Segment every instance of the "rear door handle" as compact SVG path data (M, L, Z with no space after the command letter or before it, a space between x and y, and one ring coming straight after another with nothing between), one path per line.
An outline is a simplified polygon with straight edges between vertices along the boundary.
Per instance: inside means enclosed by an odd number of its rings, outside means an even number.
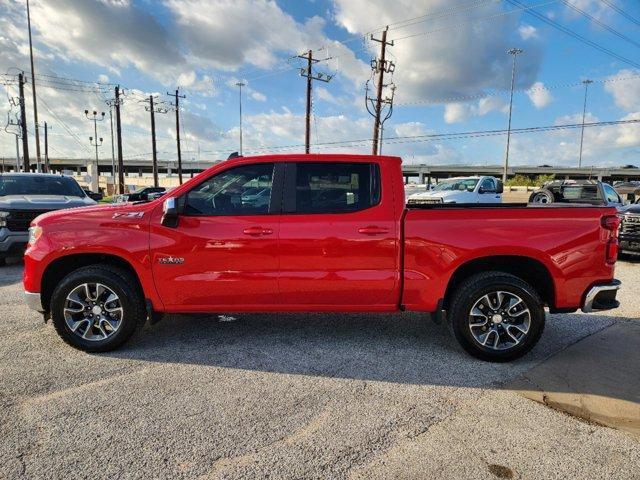
M257 227L249 227L244 229L243 232L245 235L258 236L265 235L269 235L273 233L273 230L269 228L265 228L256 226Z
M380 235L389 233L389 229L376 226L366 226L368 227L363 227L358 229L358 233L366 235Z

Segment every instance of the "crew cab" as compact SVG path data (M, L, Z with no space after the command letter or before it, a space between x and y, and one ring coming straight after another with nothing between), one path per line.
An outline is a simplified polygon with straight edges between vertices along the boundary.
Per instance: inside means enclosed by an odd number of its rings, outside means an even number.
M49 317L62 339L74 347L93 352L111 350L123 344L140 324L157 321L163 314L201 312L430 312L437 321L445 321L463 348L475 357L492 361L507 361L525 354L536 344L544 328L545 313L615 309L619 282L614 278L619 220L615 208L577 205L433 204L406 207L400 157L314 154L238 157L216 165L155 201L82 208L63 214L50 212L33 220L23 278L27 305Z
M493 177L487 176L474 176L472 177L460 177L450 178L442 181L429 190L411 195L408 199L408 204L455 203L461 203L465 204L474 203L502 203L503 186L501 181Z

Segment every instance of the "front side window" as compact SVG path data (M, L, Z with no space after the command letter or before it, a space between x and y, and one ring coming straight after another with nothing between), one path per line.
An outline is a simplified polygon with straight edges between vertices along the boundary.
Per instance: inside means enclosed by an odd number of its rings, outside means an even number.
M380 199L380 178L378 164L360 163L310 163L302 162L297 164L296 173L296 205L295 212L300 213L346 213L365 209L377 204Z
M209 215L213 216L232 215L253 215L268 214L270 205L274 165L273 163L260 163L235 167L220 173L200 184L188 193L185 203L185 214L190 215Z
M495 191L496 189L495 184L493 179L488 178L482 181L481 188L485 191Z
M607 202L612 203L622 203L620 198L615 190L611 186L604 184L606 185L603 185L607 201Z

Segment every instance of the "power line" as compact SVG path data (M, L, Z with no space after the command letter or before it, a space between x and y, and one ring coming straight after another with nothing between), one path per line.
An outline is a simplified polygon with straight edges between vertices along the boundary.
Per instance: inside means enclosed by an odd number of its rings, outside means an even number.
M501 89L471 95L461 96L442 97L434 99L427 99L410 101L394 104L397 106L406 106L426 104L437 104L480 99L509 94L510 90L506 89ZM576 87L582 85L582 81L578 82L574 82L560 83L527 88L515 88L513 92L526 93L540 91L547 91L561 88ZM593 79L593 83L607 83L625 81L640 80L640 75L629 75L620 77L607 77L599 79Z
M620 32L612 27L601 21L582 9L581 9L567 0L561 0L565 5L591 21L592 22L620 38L636 46L636 47L640 47L640 43L639 43Z
M640 26L640 20L637 19L632 16L609 0L601 0L604 4L608 6L612 9L617 12L628 20L637 25Z
M482 130L462 132L452 132L448 133L390 137L385 140L386 143L396 144L425 142L488 137L507 135L508 129L497 129L495 130ZM519 134L558 131L582 128L582 123L572 124L541 126L511 129L511 134ZM363 139L343 140L320 143L316 146L328 148L337 148L361 146L364 147L370 145L371 139ZM583 127L587 128L611 126L640 124L640 119L631 119L627 120L604 121L585 123ZM254 153L282 150L289 150L298 149L304 146L303 144L289 144L291 145L275 146L255 147L247 150ZM228 150L207 150L202 153L224 153Z
M526 10L531 15L546 23L556 29L580 41L585 44L590 46L620 61L636 68L640 68L640 63L634 61L616 53L608 48L602 46L597 43L590 40L570 29L539 13L532 9L533 7L526 8L527 6L518 0L505 0L515 6L519 6Z

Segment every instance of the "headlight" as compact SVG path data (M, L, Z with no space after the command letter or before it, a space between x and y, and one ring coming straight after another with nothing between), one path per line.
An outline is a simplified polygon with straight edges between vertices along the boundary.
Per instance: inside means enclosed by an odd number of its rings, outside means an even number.
M43 232L42 227L38 226L34 226L29 228L29 237L28 244L32 246L33 245L35 244L37 240L41 237Z
M0 228L2 227L6 227L7 216L8 217L10 213L11 212L4 211L0 211Z

